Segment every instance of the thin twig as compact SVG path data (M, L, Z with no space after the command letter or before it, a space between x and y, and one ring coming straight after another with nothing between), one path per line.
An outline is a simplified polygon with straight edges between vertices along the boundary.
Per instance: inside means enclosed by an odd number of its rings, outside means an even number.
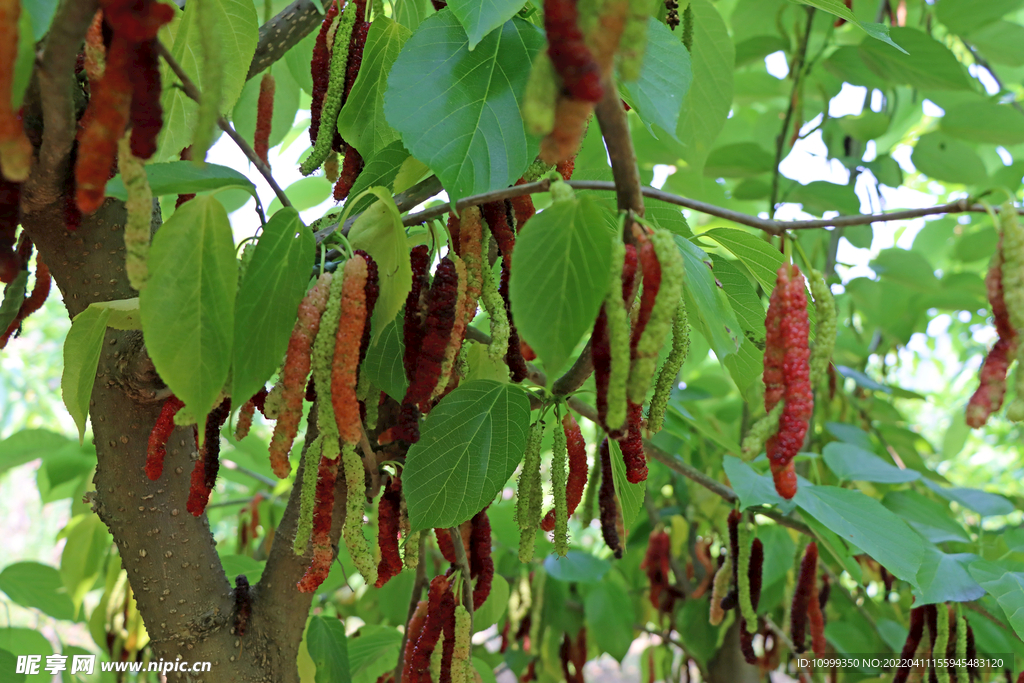
M282 205L286 207L292 207L291 203L284 191L273 177L270 169L260 158L253 149L222 116L218 116L217 123L221 130L231 138L264 178L274 191ZM158 54L162 57L180 81L183 90L188 97L198 103L201 99L201 93L177 61L162 42L157 41ZM262 215L262 208L257 205L264 223L266 217Z
M415 580L411 595L409 607L407 612L406 627L402 639L394 675L394 681L401 681L402 675L404 654L409 636L408 625L416 610L423 591L427 584L426 573L426 564L425 549L426 533L420 533L417 546L418 560L415 572ZM408 548L407 552L412 551Z
M245 467L239 465L233 461L225 459L221 464L227 469L232 470L256 480L266 485L272 489L276 488L278 482L273 479Z
M51 25L42 57L36 71L39 87L39 96L43 119L43 136L38 159L26 188L26 194L34 206L44 206L56 200L62 190L71 147L77 133L74 98L75 84L74 67L80 47L97 8L97 0L77 0L61 3Z
M632 142L627 116L613 78L605 79L605 90L604 97L597 105L595 111L610 159L616 194L618 208L621 213L631 211L642 217L644 213L644 206L636 154ZM626 238L632 241L630 233Z
M772 179L769 209L771 216L775 215L779 189L780 171L779 167L783 158L787 138L795 109L799 90L802 84L806 57L815 9L811 7L806 7L807 17L807 23L797 51L793 67L794 82L790 95L789 103L779 135L776 141L776 151Z
M983 205L971 203L968 198L936 206L871 214L851 215L822 219L784 221L766 219L735 211L649 187L640 188L644 196L758 229L773 235L779 235L788 230L818 229L830 227L843 227L889 221L913 219L932 215L966 213L986 213L987 209ZM547 179L459 199L457 203L457 210L495 200L549 191L551 181ZM449 212L449 205L438 205L404 217L403 225L408 226L421 224ZM608 181L571 180L567 183L575 189L586 190L615 191L615 183ZM1024 211L1018 209L1018 215L1024 215Z
M455 550L456 564L460 570L462 575L462 599L463 605L469 613L470 619L470 631L472 634L473 604L473 600L470 565L459 527L452 527L448 530Z

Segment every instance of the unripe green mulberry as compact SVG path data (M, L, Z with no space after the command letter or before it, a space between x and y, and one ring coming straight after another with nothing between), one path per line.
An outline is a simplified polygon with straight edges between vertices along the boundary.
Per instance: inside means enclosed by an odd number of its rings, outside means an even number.
M627 394L630 401L638 404L643 403L655 372L659 353L672 326L673 316L682 293L683 282L685 273L681 255L670 231L657 230L650 236L661 271L661 281L650 316L637 342L629 376Z
M680 297L673 321L673 327L672 348L666 360L659 373L654 392L650 405L647 424L648 431L652 434L659 432L662 428L669 398L679 372L687 357L689 346L689 328L684 299Z
M313 514L316 501L316 488L319 464L322 452L322 438L318 435L305 450L303 457L303 477L301 485L299 514L293 546L294 553L301 556L305 551L312 532Z
M625 425L627 409L626 391L630 373L630 322L623 296L622 276L626 252L625 245L617 239L612 242L612 260L608 291L605 297L604 309L606 320L610 364L608 376L606 425L609 431L616 432Z
M1002 254L1003 258L1002 273L1003 294L1010 324L1019 337L1024 331L1024 229L1020 225L1014 205L1009 202L1001 207L999 216L1002 232ZM1018 369L1016 376L1017 398L1007 407L1006 414L1007 418L1014 421L1024 421L1024 373ZM1024 344L1017 344L1017 356L1019 361L1024 359Z
M568 515L566 489L567 475L566 464L568 455L566 435L560 424L553 429L553 440L551 473L553 490L555 519L554 538L554 546L558 556L563 557L568 553L568 534L567 525Z
M354 564L368 585L372 585L376 582L377 564L368 542L363 533L363 510L366 496L365 479L365 471L360 457L352 444L344 444L341 454L346 484L346 513L342 533L347 547Z
M485 260L482 275L481 303L487 312L491 322L491 341L488 347L488 352L491 360L497 363L503 363L508 347L511 330L505 304L499 292L492 273L486 266ZM485 229L484 234L483 245L490 245L489 232Z
M949 624L949 613L948 608L945 603L941 603L935 606L938 613L936 623L936 633L932 649L933 657L941 659L945 659L950 637ZM950 683L950 678L947 666L934 666L933 669L939 683Z
M535 135L546 135L554 128L555 120L555 110L559 87L553 64L546 51L536 53L525 91L522 112L524 121L529 132Z
M785 401L779 401L768 413L751 426L742 443L742 452L744 456L751 458L757 456L761 451L766 441L778 431L779 422L785 405Z
M818 387L825 378L835 345L837 327L837 318L834 300L829 286L821 274L812 269L810 273L809 282L814 303L817 323L815 341L809 361L811 387Z
M729 592L733 572L732 569L732 558L729 554L714 576L709 618L709 621L712 626L718 626L724 618L725 614L725 609L721 606L722 601Z
M356 19L357 9L353 3L341 15L335 35L333 52L331 56L329 80L321 111L321 123L313 150L300 166L300 171L304 176L308 176L318 169L330 156L337 127L337 120L341 109L344 96L349 45L351 36Z
M518 485L516 518L521 532L519 551L520 562L529 562L533 559L536 531L540 524L541 473L540 468L540 450L545 424L539 420L531 426L524 455L523 466Z
M756 633L758 629L758 621L756 612L752 601L750 579L749 575L751 551L750 546L750 533L745 520L741 518L738 528L739 551L737 561L738 600L740 611L746 623L748 633Z
M331 377L335 346L335 338L339 323L341 311L341 297L345 278L340 274L335 274L330 284L328 299L312 349L311 356L312 376L317 392L317 426L322 442L323 456L333 460L339 456L339 434L334 412L331 394Z
M125 135L118 143L118 164L127 195L126 207L127 218L124 230L126 257L125 269L131 288L142 291L149 277L147 261L150 244L153 207L152 194L143 162L131 153L130 135Z
M630 7L620 44L620 72L623 79L627 81L636 81L640 76L647 41L647 30L651 4L650 0L630 0Z
M968 652L968 626L965 617L963 616L961 604L958 601L955 605L956 632L955 659L960 662L964 662L975 657L969 657ZM967 666L958 665L955 669L957 683L969 683L970 678Z

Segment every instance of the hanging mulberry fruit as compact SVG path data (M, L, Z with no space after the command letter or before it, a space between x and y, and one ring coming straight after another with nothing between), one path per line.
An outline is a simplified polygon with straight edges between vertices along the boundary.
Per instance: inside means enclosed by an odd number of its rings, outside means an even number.
M336 332L331 370L330 398L339 434L344 441L351 444L359 442L363 433L359 405L356 395L357 375L359 356L364 330L369 324L366 299L366 286L368 278L367 261L360 255L356 254L345 264L339 323Z
M621 515L616 497L611 462L609 441L605 437L599 448L599 454L601 465L601 479L599 495L599 505L602 535L606 544L610 548L617 559L621 559L624 551L619 530Z
M495 568L492 556L492 543L490 522L485 508L471 519L471 538L469 547L471 575L476 581L473 592L473 609L477 610L483 605L491 591Z
M527 440L522 469L517 490L517 506L516 515L520 532L519 558L522 563L530 562L533 558L536 532L540 521L540 510L539 505L542 497L540 463L540 450L545 424L539 420L532 425Z
M191 477L191 486L186 508L190 513L197 517L203 514L215 485L219 470L220 430L230 413L230 399L225 399L208 414L205 425L203 445L200 449Z
M253 418L257 409L261 412L265 414L265 402L268 393L265 387L260 389L257 393L244 404L240 411L235 432L235 440L239 441L247 436L251 428Z
M627 481L634 484L646 481L648 472L644 447L641 431L642 415L642 405L629 402L627 422L628 429L627 434L620 438L618 442L622 451L626 472Z
M791 607L791 636L796 652L803 652L805 648L805 632L810 601L816 585L817 578L818 551L816 542L812 541L807 547L803 556Z
M17 60L19 41L18 31L21 8L21 0L0 0L0 64L8 65L0 69L0 181L22 182L27 179L32 161L33 148L24 131L20 114L14 111L12 104L15 72L14 65ZM23 40L31 39L31 36L22 36Z
M354 564L369 585L376 582L376 563L362 530L363 524L363 509L366 496L365 469L361 459L352 444L346 444L341 448L346 486L346 515L342 533Z
M601 80L601 71L585 41L578 24L579 19L576 0L544 0L544 26L548 40L548 55L567 92L575 99L593 103L599 102L603 95Z
M151 432L148 443L147 458L145 469L148 478L152 481L158 480L162 474L164 461L166 454L166 444L175 426L174 421L174 416L185 404L172 394L164 403L159 416Z
M381 497L378 506L378 546L380 550L380 559L377 570L377 580L374 587L380 588L391 578L398 575L402 570L402 562L399 552L399 526L402 495L401 480L396 476L391 478L390 483Z
M119 143L118 164L127 195L126 207L127 217L124 229L125 255L125 269L131 288L141 291L145 287L149 277L148 260L154 206L152 194L143 162L133 153L127 137L123 137Z
M572 516L582 499L588 478L588 466L585 442L579 426L571 414L567 412L561 422L567 444L568 456L568 475L566 485L567 516ZM555 509L548 511L541 524L542 531L550 532L555 529Z
M268 71L261 79L257 107L257 114L253 148L258 157L269 167L268 153L269 149L269 142L271 133L276 85L273 75Z
M297 584L298 591L306 593L314 592L327 577L334 559L334 551L330 536L334 504L336 481L339 464L339 458L321 457L317 473L315 497L316 501L314 511L311 538L313 551L310 565Z
M629 358L630 328L626 305L633 300L638 261L635 246L613 242L612 272L608 291L592 332L591 351L596 387L596 404L599 420L607 432L614 437L622 436L627 414L626 389L629 375Z
M430 410L430 400L440 377L445 358L445 353L450 342L456 315L456 307L458 300L458 278L457 269L453 260L445 256L439 264L436 270L434 279L426 296L426 312L419 352L415 360L415 374L407 390L403 403L417 406L421 412L426 413Z
M680 298L673 318L672 337L672 345L669 354L658 375L653 396L650 403L647 424L648 431L652 434L659 432L663 425L667 406L679 372L686 359L689 348L689 328L684 300Z
M333 43L333 36L332 29L336 30L338 17L340 0L330 0L325 13L323 21L313 47L311 63L312 90L311 95L311 122L309 132L311 144L315 144L319 130L324 99L327 92L330 80L331 54ZM327 41L331 35L331 43Z

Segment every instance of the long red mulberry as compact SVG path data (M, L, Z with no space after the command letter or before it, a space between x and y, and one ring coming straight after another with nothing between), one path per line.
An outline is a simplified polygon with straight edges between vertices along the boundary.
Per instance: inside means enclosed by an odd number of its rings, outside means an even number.
M401 481L397 476L391 478L391 482L381 497L378 506L378 545L381 556L378 565L376 587L380 588L391 578L399 574L402 570L402 562L399 552L399 526L401 510Z
M966 424L974 429L984 425L990 415L1001 408L1006 390L1006 380L1008 368L1017 352L1017 334L1010 322L1003 289L1003 260L1000 242L985 280L988 296L992 311L995 325L999 337L987 356L980 371L980 385L971 398L966 409Z
M416 358L415 374L407 390L403 403L414 404L424 413L430 411L430 399L440 376L446 350L450 341L456 313L458 278L455 262L446 256L438 265L434 278L426 298L426 307L427 311L419 353Z
M136 45L130 76L132 88L132 99L129 112L129 118L131 126L131 153L141 159L148 159L157 151L157 139L163 125L162 107L160 101L162 91L156 39L149 39Z
M601 463L601 480L599 494L599 505L602 535L606 544L611 549L617 559L621 559L624 550L618 530L620 513L615 492L609 443L608 438L604 438L599 448L599 455Z
M791 607L791 636L796 652L803 652L805 648L805 634L809 605L817 580L818 551L816 542L812 541L807 547L803 556Z
M219 469L220 437L220 430L230 413L230 399L225 399L207 415L204 433L204 442L201 448L192 473L190 491L186 506L187 511L197 517L203 514L215 485Z
M403 669L400 681L405 682L413 680L412 675L416 645L423 629L429 607L429 600L420 600L406 627L406 644L403 656Z
M257 409L261 412L265 414L265 402L268 392L266 388L262 388L244 404L240 411L236 425L235 436L236 441L243 439L247 436L251 428L253 418Z
M313 549L311 562L303 576L297 584L298 591L307 593L315 591L327 577L334 559L334 552L330 537L332 522L336 484L340 458L320 457L318 476L316 484L316 501L313 517L313 524L311 537Z
M360 154L355 148L346 143L344 157L339 177L333 189L333 197L335 201L340 202L348 197L359 175L364 167L364 162Z
M339 324L336 333L331 374L331 399L340 436L347 443L353 444L359 442L362 436L362 425L356 390L359 353L365 327L369 322L366 309L366 286L368 274L367 263L361 255L355 255L345 264Z
M479 609L486 600L490 593L495 569L492 554L491 526L485 508L471 519L471 537L469 549L470 555L471 576L476 579L473 595L474 610Z
M261 79L259 94L257 102L257 115L253 148L258 157L269 166L268 154L269 150L269 141L271 133L276 85L273 75L268 71Z
M599 102L603 95L601 80L601 70L585 41L578 24L577 4L575 0L544 0L544 25L548 40L548 53L557 73L562 79L564 88L573 98L592 103Z
M159 416L151 432L148 443L147 458L145 469L148 478L152 481L158 480L162 474L164 461L166 454L166 443L175 426L174 421L174 416L185 404L172 394L164 403Z
M621 436L627 413L626 392L629 370L629 320L625 307L633 300L638 262L636 248L626 244L620 251L622 263L621 270L621 299L616 299L619 289L613 284L599 312L591 337L591 351L596 387L596 404L599 420L603 428L614 437Z

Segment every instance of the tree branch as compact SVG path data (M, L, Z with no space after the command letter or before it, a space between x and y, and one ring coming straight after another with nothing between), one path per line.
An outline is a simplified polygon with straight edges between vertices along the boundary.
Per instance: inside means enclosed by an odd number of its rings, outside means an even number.
M292 207L291 203L284 191L274 179L270 169L260 158L252 148L222 116L218 116L217 124L236 144L264 178L274 191L284 207ZM163 43L157 40L157 51L181 82L183 90L187 96L198 103L201 99L201 93ZM265 220L260 207L261 217Z
M613 79L609 78L604 81L604 97L597 105L595 111L609 156L611 164L618 208L620 212L633 212L641 217L645 214L637 159L630 134L627 115ZM626 239L632 242L632 234L627 225Z
M799 46L793 68L794 83L791 91L789 103L780 132L776 141L776 151L772 179L769 210L771 217L775 215L778 196L780 173L779 167L783 158L783 154L789 129L795 109L799 90L801 86L809 40L815 11L814 7L806 7L807 17L806 27Z
M261 27L259 31L259 41L247 75L247 80L253 78L279 59L321 23L323 16L311 0L296 0Z
M43 136L37 163L33 169L25 191L31 206L36 208L52 204L61 196L69 161L69 153L77 132L74 99L73 95L76 87L74 68L83 39L97 8L96 0L70 0L61 3L51 26L42 58L36 70L43 121Z

